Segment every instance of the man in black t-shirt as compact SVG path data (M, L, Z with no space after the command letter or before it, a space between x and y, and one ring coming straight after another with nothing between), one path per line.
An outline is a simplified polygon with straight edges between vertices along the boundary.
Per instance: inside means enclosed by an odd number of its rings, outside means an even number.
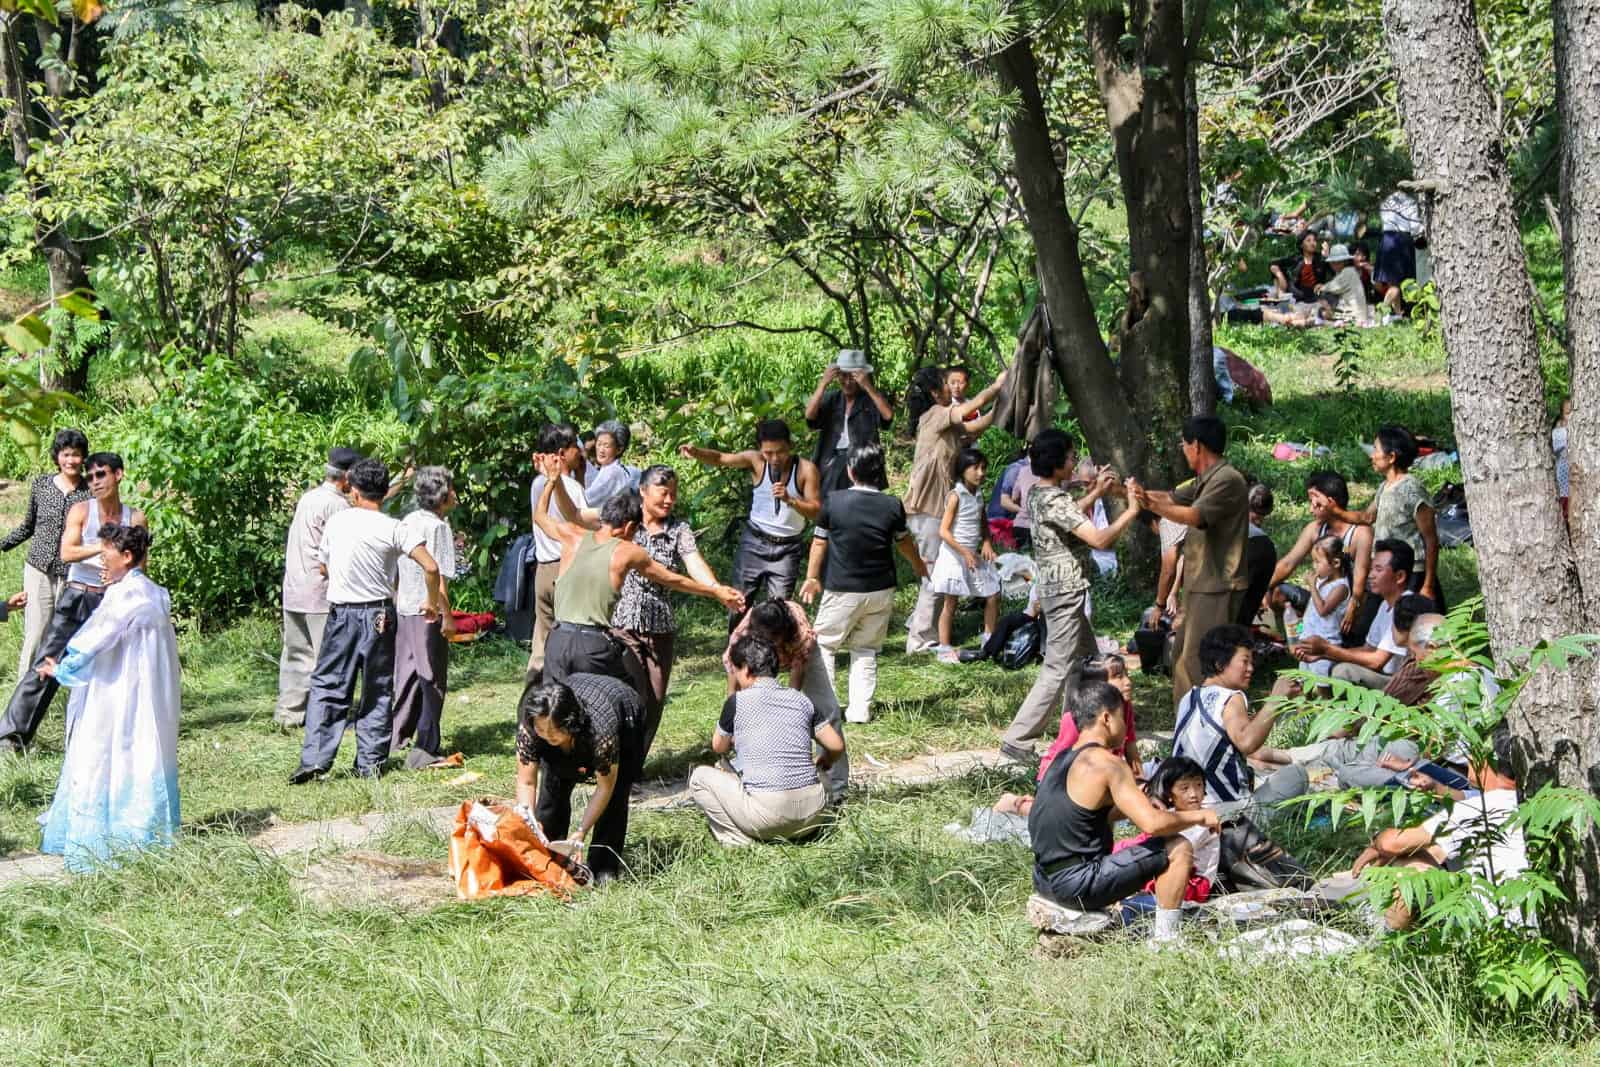
M876 685L877 655L887 636L897 582L894 552L904 555L919 578L927 577L927 569L908 530L903 501L874 488L884 483L884 457L880 446L871 444L850 449L848 470L853 487L827 494L815 523L815 532L800 600L809 604L822 594L814 625L818 646L832 684L836 654L842 646L850 652L849 698L845 713L848 723L870 722L870 704Z

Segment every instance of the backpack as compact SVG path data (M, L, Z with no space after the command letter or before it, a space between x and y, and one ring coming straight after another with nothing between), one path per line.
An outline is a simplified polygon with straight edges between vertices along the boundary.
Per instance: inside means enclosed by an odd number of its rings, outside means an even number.
M997 663L1006 670L1018 670L1042 659L1043 627L1038 619L1030 619L1015 630L1009 637L997 657Z
M1219 876L1231 890L1283 888L1309 889L1314 880L1302 863L1275 843L1251 820L1241 815L1227 821L1222 828Z

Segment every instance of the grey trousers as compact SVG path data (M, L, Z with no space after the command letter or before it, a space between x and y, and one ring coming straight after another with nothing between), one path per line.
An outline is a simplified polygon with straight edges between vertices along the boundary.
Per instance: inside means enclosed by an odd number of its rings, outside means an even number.
M310 689L300 767L304 770L328 771L335 760L350 714L358 678L361 684L361 699L355 714L357 742L355 768L358 772L375 771L388 757L390 749L397 615L392 601L379 604L332 605Z
M1393 676L1379 671L1375 671L1353 663L1341 662L1333 665L1330 672L1331 677L1354 683L1370 689L1382 690L1386 688Z
M939 646L936 612L940 597L933 592L931 581L925 578L920 581L918 596L907 624L908 631L905 649L908 655L933 650ZM907 516L908 528L916 544L919 556L923 559L930 573L937 557L941 541L939 536L940 518L918 513Z
M1041 617L1046 627L1043 662L1034 683L1003 737L1005 743L1019 747L1031 747L1031 742L1043 733L1054 717L1059 718L1065 697L1081 675L1084 660L1096 652L1093 630L1085 612L1087 591L1074 592L1041 596Z
M832 674L827 668L830 654L819 648L809 656L799 690L843 737L844 731L843 713L837 697ZM825 773L823 780L829 800L838 801L844 799L849 783L849 759L847 750Z
M772 541L747 524L744 529L733 565L730 584L745 595L747 611L763 597L770 600L792 598L798 576L809 546L808 539L797 538L789 542ZM729 612L730 631L737 624L742 615Z
M38 647L48 629L63 582L53 579L30 564L24 563L23 572L23 588L27 595L27 602L25 607L23 636L18 665L18 681L31 670Z
M440 621L418 616L399 616L395 648L391 750L412 739L416 748L436 756L442 754L440 728L448 681L448 642L443 635Z
M1323 762L1334 771L1342 788L1379 787L1389 785L1397 772L1379 767L1378 760L1386 754L1412 764L1420 758L1420 750L1414 742L1400 739L1386 744L1376 741L1363 745L1353 739L1333 739L1328 741L1291 749L1289 753L1295 763Z
M1251 806L1256 809L1272 808L1283 801L1305 794L1310 786L1308 773L1303 766L1292 764L1264 777L1258 775L1251 800Z
M315 669L328 618L327 612L307 613L284 610L282 649L280 657L278 699L274 714L275 721L284 726L301 727L304 723L312 673Z

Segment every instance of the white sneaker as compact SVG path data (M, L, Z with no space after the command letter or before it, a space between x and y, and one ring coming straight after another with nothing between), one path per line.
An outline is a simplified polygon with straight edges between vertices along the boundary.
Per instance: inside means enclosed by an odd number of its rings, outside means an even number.
M871 722L871 715L870 710L859 710L853 707L850 707L845 710L844 717L846 722L857 724L864 724Z
M939 646L937 653L938 660L944 663L960 663L958 650L950 646Z

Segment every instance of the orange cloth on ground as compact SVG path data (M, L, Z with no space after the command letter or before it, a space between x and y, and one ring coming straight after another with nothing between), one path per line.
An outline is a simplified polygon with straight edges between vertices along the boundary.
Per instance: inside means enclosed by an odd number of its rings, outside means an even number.
M463 802L455 823L449 846L449 869L461 899L470 900L547 892L570 901L574 887L587 882L587 870L552 852L537 831L508 805L468 800Z

